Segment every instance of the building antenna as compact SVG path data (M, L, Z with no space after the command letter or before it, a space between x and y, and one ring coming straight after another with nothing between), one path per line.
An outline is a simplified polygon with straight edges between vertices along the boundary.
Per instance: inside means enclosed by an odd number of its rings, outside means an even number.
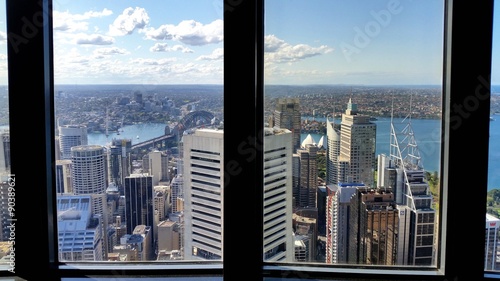
M394 93L392 94L391 105L391 124L393 123L394 107Z
M333 121L332 120L333 124L335 124L336 108L336 100L334 96L333 109L333 113L332 115Z
M412 100L413 94L410 94L410 99L409 112L402 121L403 122L407 119L409 119L408 123L410 124L411 123L412 111Z
M108 132L109 126L109 108L106 109L105 125L105 133L107 139L109 136L109 130Z

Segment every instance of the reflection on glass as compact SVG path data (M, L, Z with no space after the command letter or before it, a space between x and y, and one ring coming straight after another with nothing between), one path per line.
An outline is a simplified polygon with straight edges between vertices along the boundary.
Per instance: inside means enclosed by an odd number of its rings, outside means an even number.
M500 160L500 99L500 71L498 63L500 60L498 49L500 45L500 37L498 33L500 29L500 9L498 6L498 1L495 0L493 20L492 68L491 81L491 96L490 127L488 175L488 183L486 225L485 250L485 265L484 269L490 271L498 271L500 268L500 253L498 249L500 218Z
M56 133L56 168L58 255L60 261L123 261L222 260L222 237L223 89L222 85L223 45L222 2L200 0L187 2L176 0L163 2L151 1L75 1L55 2L53 11Z
M16 191L15 182L15 175L11 174L9 119L8 81L7 48L6 17L5 0L0 1L0 97L0 196L1 200L0 209L0 224L1 228L0 235L0 270L14 271L15 257L14 245L15 233L15 228L12 228L12 224L15 218L15 195Z
M427 267L436 265L438 250L439 177L440 169L443 28L444 8L442 1L304 1L277 0L265 2L265 76L264 199L264 261L276 262L416 266Z

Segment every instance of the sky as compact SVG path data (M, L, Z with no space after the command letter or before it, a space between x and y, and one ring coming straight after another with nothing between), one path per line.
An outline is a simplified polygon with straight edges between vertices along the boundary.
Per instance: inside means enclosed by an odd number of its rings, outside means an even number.
M444 0L267 0L265 4L265 83L270 84L354 84L377 85L442 85ZM54 59L55 84L223 84L223 0L140 0L54 0ZM5 6L0 4L0 64L0 84L6 84L7 79L5 21ZM500 77L492 77L493 82L500 82Z

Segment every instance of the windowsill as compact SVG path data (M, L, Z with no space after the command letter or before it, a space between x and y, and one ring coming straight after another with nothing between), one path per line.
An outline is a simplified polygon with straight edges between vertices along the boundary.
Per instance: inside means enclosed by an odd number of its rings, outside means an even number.
M93 270L97 271L102 270L118 270L122 271L133 270L141 271L158 270L194 270L192 271L201 270L222 270L223 266L222 261L212 262L203 261L199 262L195 261L169 261L147 262L135 262L80 262L68 263L60 265L58 269L65 270Z

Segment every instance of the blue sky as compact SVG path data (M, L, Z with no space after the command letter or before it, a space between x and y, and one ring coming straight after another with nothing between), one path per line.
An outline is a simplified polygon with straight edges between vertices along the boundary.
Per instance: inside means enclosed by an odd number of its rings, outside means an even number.
M443 0L437 0L277 0L266 0L265 81L270 84L441 84L442 76L443 16ZM54 0L54 38L55 80L57 84L184 84L197 83L218 84L223 83L223 12L222 0L145 0L141 1L123 0ZM6 57L5 32L0 32L0 61L5 63L0 68L0 84L6 84ZM5 30L5 20L0 20L0 30ZM5 15L4 6L0 5L0 13ZM492 82L500 82L494 74Z

